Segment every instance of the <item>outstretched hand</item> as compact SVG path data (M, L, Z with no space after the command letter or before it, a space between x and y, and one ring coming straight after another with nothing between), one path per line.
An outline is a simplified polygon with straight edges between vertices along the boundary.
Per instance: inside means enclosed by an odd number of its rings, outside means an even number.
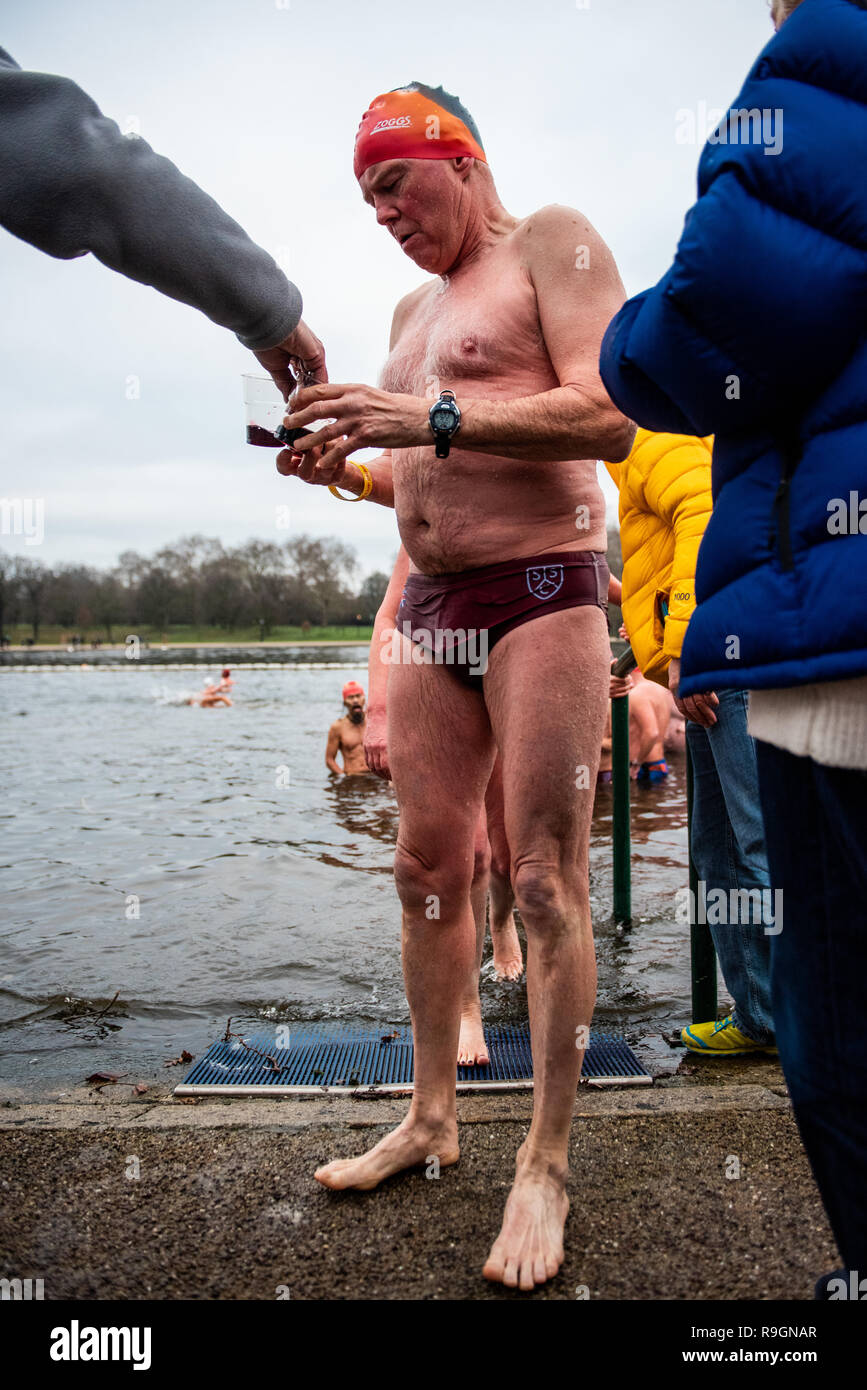
M284 341L272 348L254 353L255 357L269 373L286 401L301 381L327 383L328 379L323 344L302 320Z

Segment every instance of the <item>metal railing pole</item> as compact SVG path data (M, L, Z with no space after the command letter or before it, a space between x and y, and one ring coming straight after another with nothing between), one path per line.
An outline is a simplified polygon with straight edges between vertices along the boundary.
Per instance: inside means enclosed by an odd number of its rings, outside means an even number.
M688 855L690 899L690 936L692 1021L697 1023L717 1020L717 965L714 945L708 924L697 922L698 878L692 854L693 769L688 743L686 752L687 786Z
M615 920L627 924L631 922L631 857L630 802L629 723L629 695L611 699L613 815L613 909Z

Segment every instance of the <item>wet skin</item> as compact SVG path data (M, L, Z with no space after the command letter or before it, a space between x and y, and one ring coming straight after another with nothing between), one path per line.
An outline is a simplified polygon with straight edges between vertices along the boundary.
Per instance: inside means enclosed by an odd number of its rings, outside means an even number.
M497 751L503 768L503 825L511 853L512 884L528 937L527 980L535 1069L534 1120L519 1154L503 1226L483 1270L486 1277L528 1290L554 1275L562 1262L568 1136L583 1053L576 1043L592 1014L596 984L587 872L590 815L608 692L609 649L605 619L598 606L545 614L507 634L492 651L482 690L464 687L445 666L415 664L404 637L393 645L388 680L387 744L401 815L394 874L403 909L403 961L415 1041L415 1086L409 1114L397 1130L361 1158L325 1165L315 1176L325 1187L368 1187L435 1154L443 1165L458 1160L454 1072L464 994L477 954L471 901L477 829ZM625 296L610 255L581 213L550 207L520 222L502 209L486 171L460 160L378 164L361 176L362 191L412 260L437 277L399 304L381 388L339 386L301 391L291 426L332 415L337 424L311 441L303 464L283 460L283 470L320 483L343 451L373 443L388 451L372 465L378 501L392 501L412 567L428 575L466 570L502 560L570 549L605 550L604 502L596 480L596 457L623 458L634 433L605 396L596 367L602 333ZM448 460L436 460L426 419L431 397L447 386L455 391L464 419ZM575 785L578 765L588 768L587 789ZM589 264L578 270L576 248L589 248Z

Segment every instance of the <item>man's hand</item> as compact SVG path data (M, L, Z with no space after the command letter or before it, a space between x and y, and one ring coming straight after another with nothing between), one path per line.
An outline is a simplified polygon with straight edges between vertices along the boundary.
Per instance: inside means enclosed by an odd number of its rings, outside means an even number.
M669 689L673 696L679 712L686 718L704 727L712 727L717 721L715 709L719 704L718 696L711 691L680 699L678 693L680 681L681 662L679 658L672 658L669 663L668 678Z
M384 708L382 711L368 708L367 717L367 725L363 744L366 763L370 771L383 778L391 780L391 773L389 769L386 735L386 714Z
M373 447L387 449L434 443L429 424L430 401L425 398L387 392L365 385L324 384L298 388L283 423L289 429L305 427L324 418L333 419L333 423L297 440L293 447L296 454L304 454L321 449L320 465L337 465L358 449Z
M282 450L277 456L276 463L277 471L284 476L293 476L313 485L335 485L358 494L362 491L363 479L359 470L341 456L332 459L330 451L325 455L321 449L310 450L302 454L296 452L294 446Z
M624 677L617 677L611 674L609 684L609 698L614 699L628 695L633 686L632 674L628 674Z
M275 347L255 353L257 359L271 375L285 401L296 388L300 380L312 380L319 383L326 383L328 379L323 345L302 320L285 340Z

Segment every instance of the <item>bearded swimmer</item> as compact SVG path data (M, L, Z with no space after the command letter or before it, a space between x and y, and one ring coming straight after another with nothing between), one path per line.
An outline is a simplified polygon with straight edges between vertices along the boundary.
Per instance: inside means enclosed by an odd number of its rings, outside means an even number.
M342 695L346 711L345 715L333 723L329 730L325 756L326 765L331 772L340 775L355 775L367 773L369 769L365 760L364 743L366 727L365 698L363 688L355 680L344 684ZM343 757L342 769L336 760L338 753Z

